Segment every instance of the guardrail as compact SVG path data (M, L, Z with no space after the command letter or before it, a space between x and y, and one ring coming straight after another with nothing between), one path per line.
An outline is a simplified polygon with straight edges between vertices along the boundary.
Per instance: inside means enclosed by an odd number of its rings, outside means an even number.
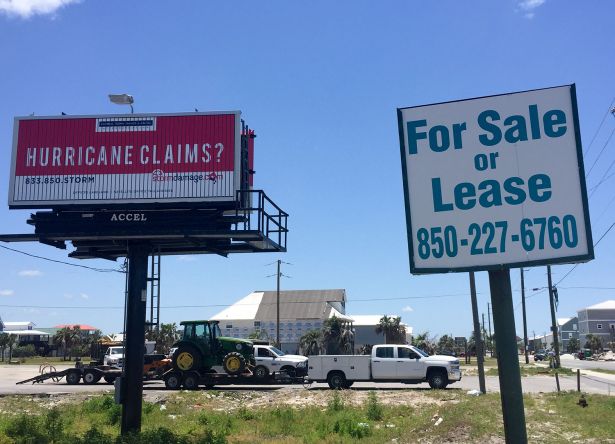
M237 223L237 229L243 231L250 231L254 230L262 233L266 238L275 243L280 247L282 251L286 251L288 214L284 211L268 197L264 191L260 190L243 190L237 192L240 205L236 210L236 216L240 217L243 221Z

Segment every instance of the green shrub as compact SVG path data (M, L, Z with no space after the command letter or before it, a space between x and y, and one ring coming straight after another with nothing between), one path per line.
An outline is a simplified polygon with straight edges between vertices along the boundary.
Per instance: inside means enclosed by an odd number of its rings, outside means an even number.
M333 427L334 432L340 435L346 435L356 439L360 439L367 436L371 435L371 430L369 424L362 422L358 421L356 417L350 416L343 416L336 420Z
M331 412L340 411L344 410L345 406L344 402L339 393L337 390L332 392L332 396L328 402L327 410Z
M85 433L81 439L77 438L74 442L74 444L108 444L112 442L113 438L109 435L107 435L100 431L96 427L92 427Z
M43 430L37 417L33 417L24 415L20 415L10 419L5 429L5 434L9 437L13 439L15 444L47 444L51 442Z
M19 358L32 357L37 355L36 349L35 349L34 345L30 344L23 346L18 346L13 348L12 355L13 358Z
M44 429L46 433L49 438L50 442L55 443L60 443L65 442L64 423L62 418L62 414L58 408L54 406L45 416L43 422Z
M367 418L371 420L378 421L382 419L383 415L383 408L379 401L377 396L375 392L371 391L368 396L366 404L366 410Z

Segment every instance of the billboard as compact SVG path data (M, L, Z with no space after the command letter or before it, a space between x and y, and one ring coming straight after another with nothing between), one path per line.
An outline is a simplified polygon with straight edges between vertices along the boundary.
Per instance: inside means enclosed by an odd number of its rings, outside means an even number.
M145 114L82 116L15 117L11 174L9 192L9 208L54 208L68 205L93 206L113 204L133 204L191 202L200 203L234 201L241 184L240 171L241 124L239 111L227 112L170 114Z
M558 87L398 109L398 119L411 272L415 274L496 269L506 267L587 261L593 258L593 251L574 84Z

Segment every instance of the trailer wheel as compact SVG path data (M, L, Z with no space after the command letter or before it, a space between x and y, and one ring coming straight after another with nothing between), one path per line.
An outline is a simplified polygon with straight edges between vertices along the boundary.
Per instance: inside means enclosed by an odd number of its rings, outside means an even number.
M259 365L253 371L254 376L258 379L264 379L268 377L269 376L269 372L267 368L263 366Z
M115 381L116 377L114 376L104 376L104 381L109 384L113 384Z
M328 384L331 389L344 389L347 382L345 376L342 372L333 372L331 373L330 373L327 379Z
M239 353L235 352L229 352L223 359L223 367L226 373L230 375L236 375L241 374L245 370L246 364L245 358Z
M448 384L448 380L447 375L445 371L441 369L435 369L431 370L428 376L428 383L432 389L445 389Z
M101 379L101 375L99 371L91 369L86 369L83 373L83 383L89 385L95 384Z
M194 390L198 389L200 376L195 372L188 372L184 377L183 383L183 387L188 390Z
M67 384L71 385L75 385L79 383L81 379L81 374L79 370L75 370L68 372L66 375L66 380Z
M177 372L172 372L166 375L164 382L167 389L176 390L180 388L182 384L182 380L181 373Z

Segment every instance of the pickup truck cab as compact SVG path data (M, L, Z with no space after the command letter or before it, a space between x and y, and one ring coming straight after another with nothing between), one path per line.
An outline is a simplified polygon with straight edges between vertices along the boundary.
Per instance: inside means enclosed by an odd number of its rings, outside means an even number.
M308 379L317 382L327 382L332 389L348 388L356 381L397 382L412 384L428 382L431 388L438 389L443 389L450 383L461 380L461 373L458 359L450 356L438 355L430 356L423 351L413 346L400 344L385 344L373 346L371 355L329 355L309 356L308 365Z
M304 356L286 354L275 347L268 345L259 345L255 344L254 347L255 366L253 370L254 376L260 379L264 379L271 375L277 371L285 371L290 377L305 376L307 372L307 364L308 358Z
M124 359L124 346L113 346L108 348L104 356L103 361L103 365L122 367Z

